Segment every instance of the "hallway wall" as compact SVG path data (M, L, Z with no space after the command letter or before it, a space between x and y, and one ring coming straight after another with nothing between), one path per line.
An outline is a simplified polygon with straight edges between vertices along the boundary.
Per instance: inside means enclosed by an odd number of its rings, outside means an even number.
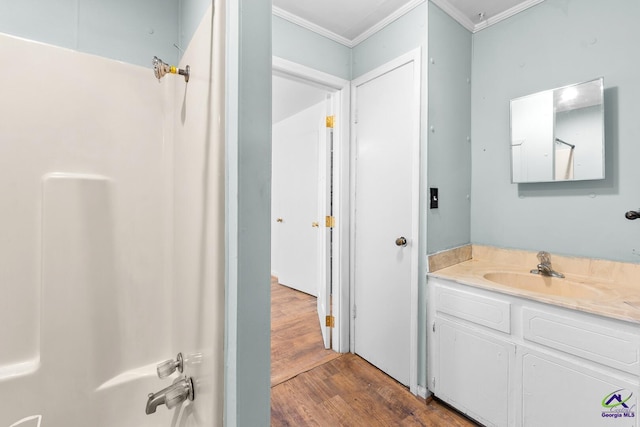
M351 49L343 45L272 14L273 55L347 80L351 80Z

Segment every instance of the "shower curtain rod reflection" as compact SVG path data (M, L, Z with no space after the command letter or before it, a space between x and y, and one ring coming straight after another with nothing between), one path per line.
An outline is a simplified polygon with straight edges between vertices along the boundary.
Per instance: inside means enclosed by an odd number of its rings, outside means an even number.
M566 145L571 147L571 149L574 149L575 147L575 145L569 143L562 140L558 138L555 138L555 141Z
M166 63L156 56L155 55L152 62L153 64L155 77L159 80L166 74L179 74L185 76L185 82L189 82L190 70L190 66L188 65L183 69L178 69L177 67L170 65Z

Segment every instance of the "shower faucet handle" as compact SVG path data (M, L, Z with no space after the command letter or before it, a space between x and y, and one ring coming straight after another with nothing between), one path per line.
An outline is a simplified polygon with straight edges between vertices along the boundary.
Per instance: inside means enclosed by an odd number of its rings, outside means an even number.
M172 409L179 405L187 399L193 402L194 398L194 383L192 378L186 376L182 378L178 378L169 386L155 393L148 394L145 412L147 415L155 413L158 406L165 404L168 409Z
M188 399L188 400L193 401L194 399L194 390L193 379L185 377L183 380L179 380L174 383L174 387L167 391L165 399L165 404L168 409L172 409Z
M157 365L157 374L160 379L165 378L171 375L177 370L181 373L183 372L183 358L182 353L178 353L175 360L173 359L167 360Z

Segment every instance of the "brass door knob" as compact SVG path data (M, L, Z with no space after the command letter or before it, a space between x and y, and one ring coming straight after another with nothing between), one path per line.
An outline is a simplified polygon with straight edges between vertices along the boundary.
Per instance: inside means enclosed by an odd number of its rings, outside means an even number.
M317 228L319 227L319 223L317 222L312 222L312 227Z
M283 218L277 218L277 220L275 220L279 223L282 223L283 222Z
M398 246L405 247L407 246L407 239L404 237L400 237L395 240L395 244Z

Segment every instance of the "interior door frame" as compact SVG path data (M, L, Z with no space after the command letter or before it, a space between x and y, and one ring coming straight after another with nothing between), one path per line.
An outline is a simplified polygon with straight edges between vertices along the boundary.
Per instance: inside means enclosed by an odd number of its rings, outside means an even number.
M333 156L333 209L335 221L332 246L333 259L332 272L332 312L335 322L331 347L334 351L344 353L350 351L350 305L349 301L350 289L349 283L350 275L349 267L350 257L350 187L350 123L349 119L351 86L349 81L327 73L281 58L272 56L272 74L296 80L322 88L332 93L335 119L333 138L334 151Z
M419 393L418 384L418 287L421 269L419 263L422 244L420 230L420 195L421 183L420 179L421 163L420 143L421 125L421 89L422 85L421 62L421 48L417 48L396 58L353 80L351 84L351 123L356 123L357 117L357 88L362 85L396 69L402 66L412 63L414 76L414 89L412 102L414 118L414 125L412 131L412 190L411 217L413 242L410 247L411 254L410 315L410 368L409 387L411 392L415 395ZM355 176L357 164L354 148L350 161L350 188L351 206L350 217L352 223L350 227L350 265L354 265L355 259L355 206L356 188ZM355 313L355 269L351 269L350 276L350 312ZM350 347L355 350L355 325L353 321L350 328ZM351 126L351 141L355 142L357 138L356 126Z

